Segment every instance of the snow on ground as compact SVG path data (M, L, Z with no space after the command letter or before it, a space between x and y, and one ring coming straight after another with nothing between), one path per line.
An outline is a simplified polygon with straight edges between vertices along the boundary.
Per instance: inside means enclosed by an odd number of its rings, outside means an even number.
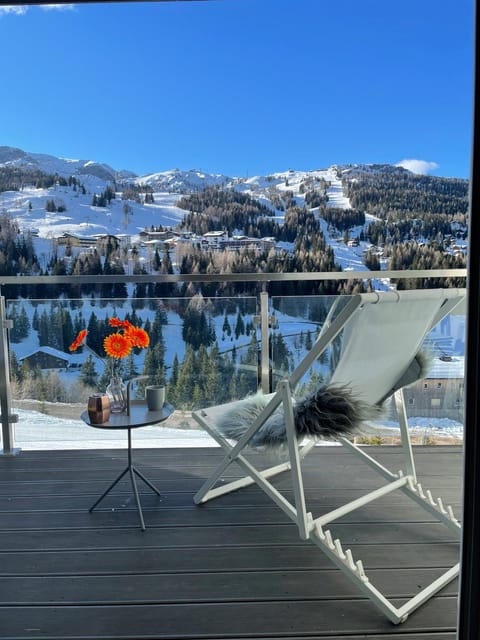
M177 169L154 173L136 178L135 182L140 185L148 185L159 191L179 192L196 191L211 185L224 185L231 182L232 179L222 174L210 174L194 169L184 171Z
M249 193L260 202L272 210L273 218L282 225L286 212L275 208L270 199L275 195L291 192L298 205L304 206L303 190L317 187L325 181L330 185L327 189L328 205L346 209L350 207L349 201L344 195L341 181L337 176L337 167L311 171L298 171L290 170L266 176L257 176L250 178L232 178L219 174L213 175L194 170L186 171L172 170L135 178L135 182L152 186L154 190L154 204L144 204L121 199L121 191L105 208L92 205L94 194L100 195L111 182L102 172L105 165L82 161L59 159L39 154L32 154L32 163L46 161L45 169L55 171L60 175L69 176L79 170L85 171L93 167L97 175L76 174L87 192L58 184L48 189L38 189L28 186L19 191L0 193L0 206L16 219L22 231L34 231L39 236L34 238L35 249L44 269L50 257L59 250L54 239L66 232L88 237L103 234L128 235L137 243L140 230L160 226L176 228L187 212L178 207L177 203L182 194L192 192L211 184L219 185ZM327 242L331 243L337 255L337 260L345 269L362 270L362 252L353 251L342 243L336 242L326 234ZM56 206L61 206L65 211L47 212L45 208L47 200L53 200ZM142 246L140 260L148 260L148 249Z
M18 409L19 421L14 427L15 446L25 450L48 450L126 448L126 432L119 430L96 429L88 426L81 420L63 419L33 411ZM132 440L134 448L158 448L214 447L218 444L204 431L197 429L174 428L160 424L134 430ZM409 419L409 426L416 435L449 438L463 438L463 427L460 423L446 419L435 419L415 417ZM383 435L399 436L399 423L383 421L377 426Z
M297 200L298 204L302 205L304 200L301 190L309 181L311 186L315 186L315 183L319 184L321 179L331 184L327 189L327 195L329 199L327 206L335 207L345 209L351 208L349 200L344 194L341 179L338 178L336 166L333 166L323 170L299 171L290 170L276 173L266 176L256 176L241 180L237 180L232 186L237 190L243 192L251 192L257 199L261 193L267 198L270 190L276 190L280 192L291 191Z
M327 190L327 194L328 198L327 207L333 207L341 209L352 209L349 198L344 195L343 188L341 180L336 178L331 181L331 186Z
M97 179L91 190L84 195L67 187L58 186L47 189L36 189L32 187L26 187L20 192L4 192L0 194L0 202L2 209L6 209L18 222L22 230L37 231L40 238L52 239L66 232L86 236L109 233L114 234L127 234L135 236L144 229L152 226L178 226L186 212L175 205L181 194L154 192L154 204L144 204L122 200L119 192L107 207L92 206L93 193L100 194L105 188L107 183L103 183ZM66 210L62 212L49 212L45 210L46 200L53 200L57 206L61 203L65 205ZM126 217L124 209L127 203L132 212Z
M331 240L329 244L334 250L336 262L342 266L343 271L369 271L363 262L363 250L362 243L356 247L349 247L341 240Z
M463 424L459 422L446 418L431 418L416 416L408 419L409 427L412 432L425 436L458 439L463 439ZM384 420L376 426L386 435L391 433L395 434L399 434L399 427L398 423L391 421Z
M63 419L33 411L18 409L19 421L15 426L14 438L16 447L27 450L126 448L127 433L123 430L96 429L88 426L81 420ZM180 429L163 426L159 424L134 430L132 437L133 447L207 447L218 446L214 440L205 432L197 429Z

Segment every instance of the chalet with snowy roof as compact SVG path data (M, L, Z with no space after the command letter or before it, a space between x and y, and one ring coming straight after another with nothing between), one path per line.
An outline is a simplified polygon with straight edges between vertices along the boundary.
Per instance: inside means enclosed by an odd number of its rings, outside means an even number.
M38 367L41 369L67 369L72 363L72 357L71 355L57 349L47 346L41 346L33 352L18 359L21 364L26 363L32 368Z

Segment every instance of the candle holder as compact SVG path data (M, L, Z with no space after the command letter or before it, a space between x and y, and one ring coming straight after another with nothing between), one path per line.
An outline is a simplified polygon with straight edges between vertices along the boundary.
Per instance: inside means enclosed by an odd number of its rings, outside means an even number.
M108 421L110 416L110 401L107 394L94 394L89 397L88 402L88 413L89 419L92 424L102 424Z

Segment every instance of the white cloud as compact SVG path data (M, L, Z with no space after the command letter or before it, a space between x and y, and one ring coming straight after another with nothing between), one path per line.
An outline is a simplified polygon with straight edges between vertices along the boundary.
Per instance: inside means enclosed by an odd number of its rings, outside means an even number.
M4 15L10 14L17 15L25 15L29 9L29 6L23 5L7 5L0 7L0 18ZM36 5L44 11L73 11L77 9L75 4L66 3L68 4L52 4Z
M437 163L433 162L429 162L424 160L414 159L404 159L397 163L396 162L396 166L402 167L416 174L420 174L425 175L439 167Z
M57 10L60 11L70 11L75 9L75 4L45 4L43 5L39 5L42 10L47 11Z
M23 15L28 11L28 7L24 5L8 5L0 7L0 16L8 14Z

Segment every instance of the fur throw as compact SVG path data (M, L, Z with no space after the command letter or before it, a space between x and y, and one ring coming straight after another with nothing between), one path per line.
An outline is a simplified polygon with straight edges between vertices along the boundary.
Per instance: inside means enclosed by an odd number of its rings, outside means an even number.
M347 387L323 386L312 394L296 402L293 409L296 432L299 439L307 436L316 439L333 439L338 436L348 436L357 431L364 420L379 419L382 408L372 406L355 398ZM222 415L217 424L219 431L227 438L238 440L268 403L269 399L260 392L241 401ZM265 422L249 441L250 446L280 446L286 442L286 429L282 404Z

